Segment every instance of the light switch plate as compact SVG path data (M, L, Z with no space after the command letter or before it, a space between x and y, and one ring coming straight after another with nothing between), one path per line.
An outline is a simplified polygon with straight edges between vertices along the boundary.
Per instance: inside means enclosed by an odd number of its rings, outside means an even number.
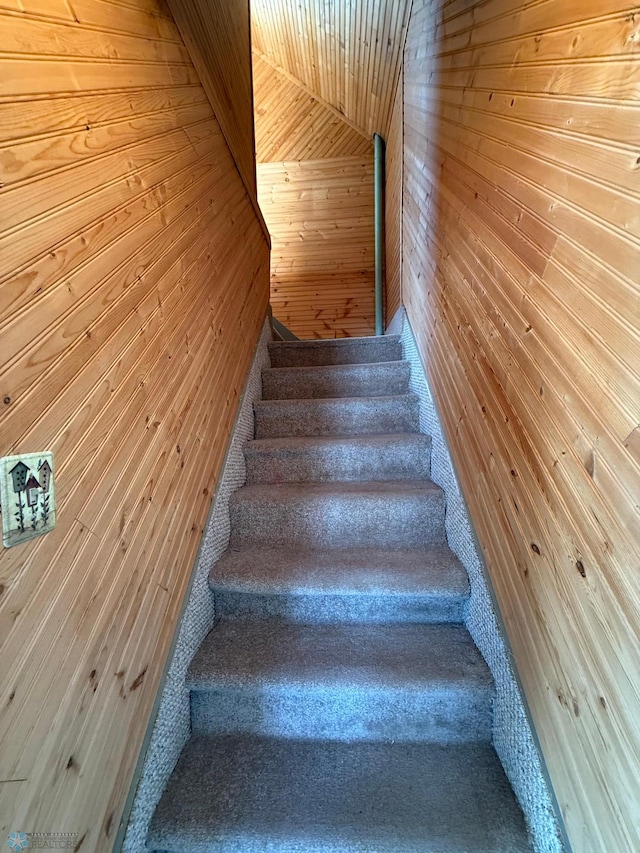
M52 530L56 522L56 513L53 452L40 452L4 457L0 458L0 506L2 514L2 535L4 547L11 547Z

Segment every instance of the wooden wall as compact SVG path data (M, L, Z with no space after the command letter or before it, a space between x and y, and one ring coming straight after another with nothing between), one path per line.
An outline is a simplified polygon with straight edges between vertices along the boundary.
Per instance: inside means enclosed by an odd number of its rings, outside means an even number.
M0 75L0 453L55 451L59 524L51 534L0 553L0 831L75 832L75 849L107 851L111 848L209 506L239 398L268 300L268 247L218 123L174 23L162 0L2 0Z
M338 111L320 99L294 78L276 69L254 50L253 57L253 68L255 97L256 155L258 162L282 162L288 160L308 160L350 156L371 157L372 142L369 136L344 118Z
M288 0L252 0L252 46L273 65L289 74L371 137L376 132L386 136L399 71L411 0L395 0L391 2L373 2L366 0L307 0L303 3L293 3Z
M258 193L260 205L272 238L271 273L271 302L275 316L302 338L372 335L374 327L374 257L373 156L372 139L345 120L332 108L292 78L279 72L261 57L254 54Z
M405 58L403 292L504 617L574 853L637 851L640 834L640 393L640 246L638 128L640 124L640 17L627 2L488 0L481 2L414 0Z
M167 0L169 6L190 54L204 89L209 98L223 133L250 195L256 198L255 147L252 102L252 64L240 60L250 54L250 17L249 0Z
M373 290L374 284L373 235L373 165L371 158L343 157L345 158L258 164L258 186L260 203L272 237L271 274L271 299L274 315L300 338L362 336L372 334L374 325Z

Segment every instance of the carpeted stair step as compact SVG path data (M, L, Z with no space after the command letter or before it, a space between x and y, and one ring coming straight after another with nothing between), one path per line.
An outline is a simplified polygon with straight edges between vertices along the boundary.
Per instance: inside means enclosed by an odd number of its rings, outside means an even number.
M275 547L288 545L314 547L422 547L432 544L445 544L444 516L445 504L443 491L431 481L390 481L386 482L294 483L251 485L237 490L230 498L231 548L243 548L261 545Z
M391 396L409 393L410 364L405 361L389 361L367 364L277 368L265 369L262 373L262 396L263 400L278 399L333 398L348 397Z
M342 436L280 438L248 441L244 449L247 472L247 484L299 482L415 480L429 479L431 437L418 433L392 435Z
M239 732L297 738L341 740L379 740L445 742L491 741L493 682L488 669L464 626L454 625L291 624L276 620L242 622L221 620L210 632L191 663L187 684L191 691L192 732L216 734Z
M493 749L487 744L455 745L287 740L243 735L209 736L193 736L185 748L153 818L147 844L148 849L176 853L529 853L523 818Z
M406 433L419 431L418 396L411 394L381 397L327 398L288 400L273 400L259 401L254 404L255 422L255 438L275 437Z
M372 363L386 361L398 361L403 358L400 336L380 336L375 337L309 340L290 342L274 342L269 344L269 352L272 367L311 366L338 364L349 364Z
M212 569L209 582L215 594L216 612L220 616L245 620L275 617L293 622L315 623L319 622L426 623L461 622L470 590L466 572L451 550L446 547L419 549L358 548L354 549L306 549L258 547L254 549L228 550Z

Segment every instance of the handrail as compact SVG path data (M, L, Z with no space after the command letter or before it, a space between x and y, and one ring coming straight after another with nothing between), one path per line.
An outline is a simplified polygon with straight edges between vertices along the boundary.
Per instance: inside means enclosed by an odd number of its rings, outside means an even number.
M384 333L383 302L384 270L385 227L384 218L385 208L384 195L385 173L385 141L377 132L373 136L374 146L374 245L375 267L375 334L379 336Z
M292 332L271 313L271 323L274 336L278 339L285 341L296 341L300 339Z

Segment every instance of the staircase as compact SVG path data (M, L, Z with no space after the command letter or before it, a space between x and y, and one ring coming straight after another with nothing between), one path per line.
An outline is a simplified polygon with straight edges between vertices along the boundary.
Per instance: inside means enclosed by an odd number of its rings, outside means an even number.
M430 438L418 432L418 399L409 393L409 368L397 337L271 343L271 369L263 371L263 400L255 405L255 439L246 448L247 484L231 497L231 546L210 574L219 620L193 659L190 670L192 734L153 818L147 844L150 850L190 853L516 853L529 850L522 816L491 744L493 684L490 673L462 623L468 588L467 576L445 541L443 492L429 480Z

